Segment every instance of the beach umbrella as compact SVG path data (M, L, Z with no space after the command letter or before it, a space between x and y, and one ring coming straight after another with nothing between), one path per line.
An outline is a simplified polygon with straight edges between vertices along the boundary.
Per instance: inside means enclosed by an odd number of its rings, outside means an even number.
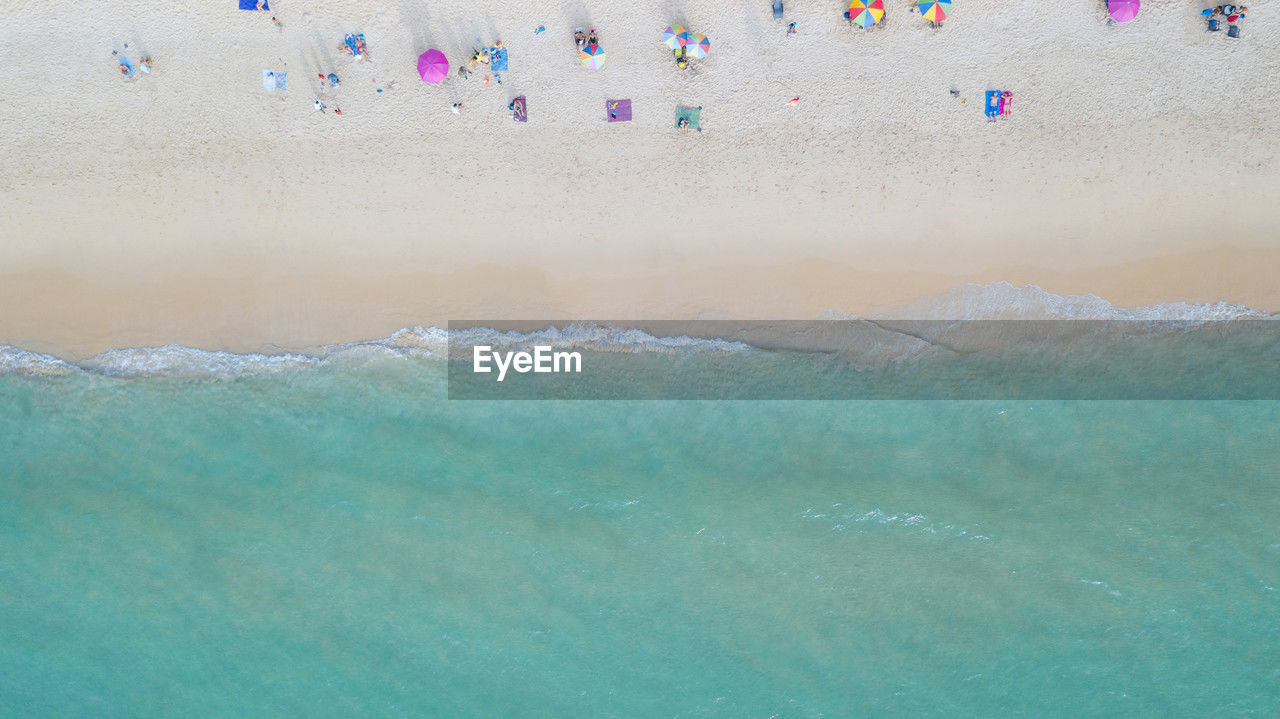
M447 59L441 51L434 49L422 53L418 59L418 71L423 81L432 84L438 84L448 76L449 66Z
M700 59L708 56L710 43L708 38L704 35L698 34L694 34L689 42L686 46L686 51L689 56Z
M883 0L850 0L849 11L851 21L864 29L880 22L885 14Z
M1117 22L1123 23L1132 20L1138 15L1141 5L1139 0L1108 0L1107 5L1110 16Z
M590 47L583 49L580 54L580 60L583 65L589 69L600 69L603 65L606 57L604 48L597 45L594 49Z
M679 25L674 25L668 27L664 33L663 38L664 43L673 50L677 50L685 45L689 42L691 35L686 29Z
M917 6L923 17L927 20L934 23L943 21L946 17L946 11L951 10L951 0L921 0Z

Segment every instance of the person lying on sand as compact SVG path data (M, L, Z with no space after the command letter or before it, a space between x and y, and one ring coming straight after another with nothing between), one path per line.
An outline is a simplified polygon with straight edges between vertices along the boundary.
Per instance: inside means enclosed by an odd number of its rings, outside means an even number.
M581 50L586 43L586 36L581 28L577 28L574 33L575 46Z
M591 28L588 40L588 48L594 51L594 50L598 48L598 38L595 30Z

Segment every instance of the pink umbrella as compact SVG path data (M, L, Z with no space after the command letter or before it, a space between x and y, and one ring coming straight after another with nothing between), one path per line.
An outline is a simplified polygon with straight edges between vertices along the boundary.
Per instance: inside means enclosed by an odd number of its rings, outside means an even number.
M1122 23L1133 20L1138 14L1141 6L1140 0L1108 0L1107 5L1110 16L1117 22Z
M438 84L448 76L449 70L449 64L447 59L441 51L434 49L430 49L418 57L418 71L423 81L432 84Z

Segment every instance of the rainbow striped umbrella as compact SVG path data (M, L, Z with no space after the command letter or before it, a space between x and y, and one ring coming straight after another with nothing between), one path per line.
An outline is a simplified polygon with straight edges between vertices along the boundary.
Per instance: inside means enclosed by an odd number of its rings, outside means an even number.
M946 11L950 10L951 6L951 0L921 0L917 6L923 17L927 20L935 23L940 22L946 18Z
M691 40L686 46L686 51L690 57L699 59L704 58L708 55L710 45L709 40L705 35L699 34L693 34Z
M852 22L865 29L880 22L885 14L883 0L851 0L849 7L850 18Z
M664 43L674 51L686 46L691 38L691 33L680 25L668 26L663 36Z
M590 47L583 49L580 54L581 64L589 69L599 69L603 66L606 57L605 52L602 46L597 45L594 49Z

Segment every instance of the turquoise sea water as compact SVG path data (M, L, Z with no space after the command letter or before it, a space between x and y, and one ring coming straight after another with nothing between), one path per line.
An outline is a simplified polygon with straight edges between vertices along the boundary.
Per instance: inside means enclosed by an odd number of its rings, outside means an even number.
M347 366L325 365L227 380L115 379L80 373L50 377L0 376L0 715L11 716L523 716L716 717L955 716L1280 716L1280 409L1278 402L472 402L446 401L442 361L397 359Z

